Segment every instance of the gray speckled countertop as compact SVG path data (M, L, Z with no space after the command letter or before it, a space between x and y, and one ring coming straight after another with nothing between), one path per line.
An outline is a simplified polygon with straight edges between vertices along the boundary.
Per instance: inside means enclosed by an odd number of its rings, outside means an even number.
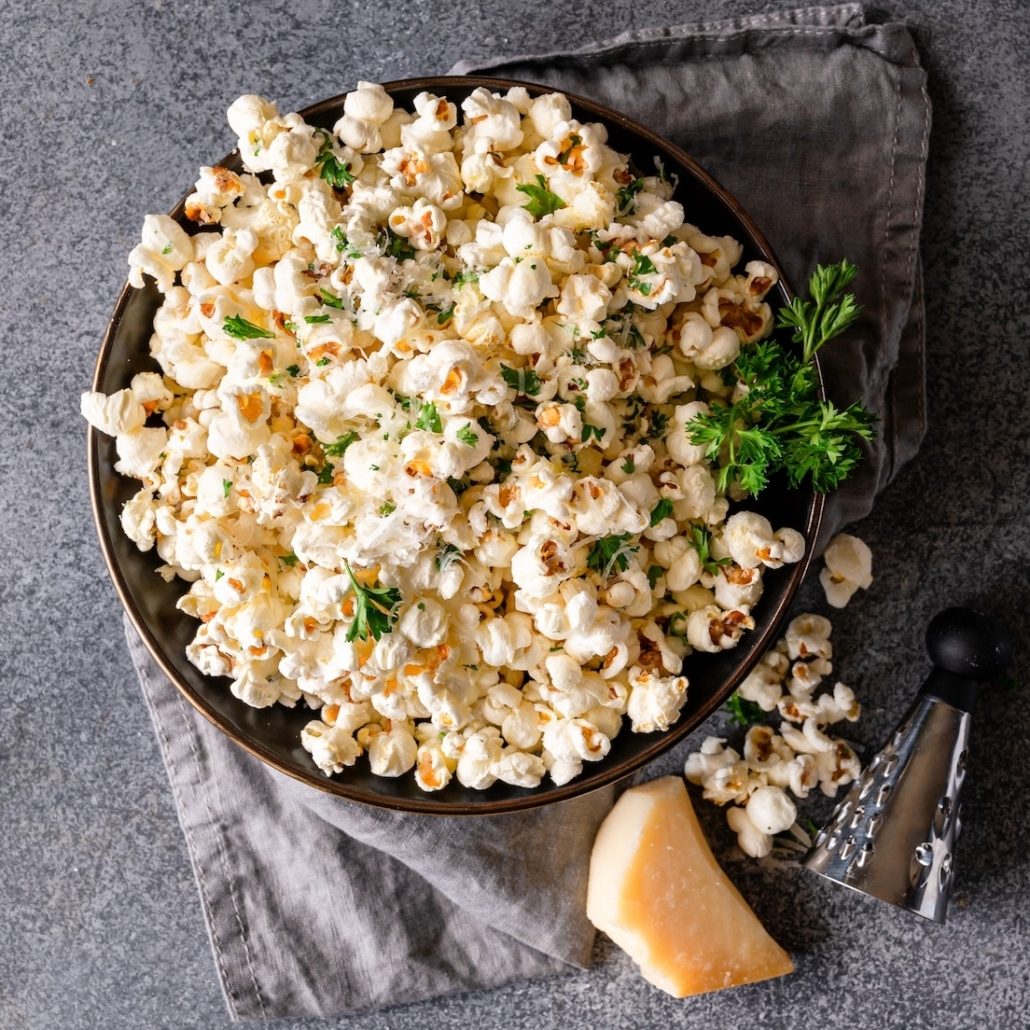
M149 722L123 643L118 603L106 576L89 516L79 401L144 212L169 209L201 164L232 145L221 112L239 92L262 91L290 109L347 89L356 79L439 72L468 55L552 49L646 25L790 5L756 0L661 2L415 1L204 4L195 0L7 4L0 25L0 153L0 323L3 327L0 392L0 882L0 1028L216 1028L227 1024L185 849ZM919 639L928 616L948 602L978 601L1005 615L1024 638L1030 627L1030 437L1027 201L1030 12L1022 0L901 0L885 5L914 24L930 79L934 111L923 248L929 332L929 436L917 461L902 474L858 531L875 549L877 582L836 624L839 669L867 703L860 738L875 743L896 720L924 670ZM593 970L336 1021L347 1028L590 1026L1010 1028L1030 1026L1030 933L1025 906L1030 860L1030 797L1025 774L1030 688L985 701L976 718L965 833L958 853L958 893L949 925L941 929L793 871L731 865L732 875L779 939L796 953L799 972L788 980L676 1003L643 983L626 958L601 941ZM1027 685L1026 651L1020 651L1014 678Z

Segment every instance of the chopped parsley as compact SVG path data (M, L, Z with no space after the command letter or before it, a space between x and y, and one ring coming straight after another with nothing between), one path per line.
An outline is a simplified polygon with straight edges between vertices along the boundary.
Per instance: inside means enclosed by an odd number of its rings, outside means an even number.
M638 546L629 546L627 542L630 538L629 532L600 538L592 544L588 554L587 563L588 568L598 572L605 580L612 574L613 570L624 571L628 568L632 554L638 550Z
M636 470L634 458L628 457L623 463L621 467L623 471L628 475L632 475Z
M215 581L216 582L223 578L225 574L223 570L219 569L216 569L214 577Z
M649 296L652 289L652 284L643 282L640 277L657 273L657 268L651 258L636 251L633 255L633 266L629 274L629 286L645 296Z
M342 309L344 305L343 299L332 294L324 289L320 288L319 293L322 303L336 309ZM309 319L306 315L305 320L308 321Z
M335 469L333 464L327 461L323 465L317 475L318 483L322 485L329 485L332 481L334 475Z
M527 183L518 185L516 189L529 197L529 202L522 206L536 218L541 218L567 206L565 201L559 196L548 189L547 182L543 174L536 174L536 184Z
M450 544L445 544L437 554L434 561L437 569L442 572L456 562L462 560L463 553L457 546Z
M228 498L229 495L232 489L233 484L232 480L223 480L222 483L223 494L223 498Z
M225 318L222 329L225 334L236 339L274 339L275 334L258 326L238 314Z
M764 717L764 712L759 705L743 698L736 691L727 702L724 708L730 715L732 721L743 727L747 727L763 721Z
M388 588L381 586L364 586L356 579L349 563L345 560L343 565L351 584L355 602L355 612L346 636L347 641L375 639L379 640L383 634L391 631L399 615L398 609L403 599L399 590L394 587Z
M717 574L720 566L731 563L731 557L714 558L711 554L711 533L707 528L697 525L691 525L688 537L688 542L697 551L703 570L711 575Z
M581 435L581 442L589 442L592 437L599 441L603 438L605 432L604 428L587 423L583 423Z
M332 443L324 446L324 451L327 456L336 457L342 456L346 451L348 447L358 439L358 433L351 431L342 436Z
M653 590L665 571L662 567L656 564L654 564L648 567L647 574L648 582L651 589Z
M478 442L479 438L478 434L474 431L469 423L456 432L458 440L470 447L474 447Z
M387 517L395 511L397 506L393 502L387 501L378 509L378 515L381 517Z
M167 255L171 253L174 246L169 242L166 246L162 248L161 253L163 255Z
M316 361L316 366L323 367L329 364L330 360L328 356L324 356Z
M413 259L416 253L415 248L405 239L387 227L378 235L378 241L383 250L384 255L392 257L400 261Z
M304 316L304 321L308 324L322 324L330 322L331 318L328 314L321 314L319 315L312 315Z
M289 567L294 567L298 562L298 557L292 553L279 556L279 560L285 565Z
M650 526L656 526L665 519L671 516L673 509L673 502L667 498L662 498L651 512L650 519Z
M644 179L638 177L619 189L616 194L617 215L630 215L635 210L637 194L643 189Z
M354 182L355 177L351 171L349 163L340 161L333 152L333 144L332 137L323 131L324 141L316 157L315 161L319 168L320 177L336 189L341 189Z
M442 421L435 405L433 402L426 402L421 405L420 411L415 424L417 429L431 431L437 433L442 433Z
M452 318L456 306L453 302L448 308L441 311L437 316L436 322L440 325L446 325Z
M290 366L287 366L286 371L290 377L296 378L300 373L300 369L299 365L295 364L291 364Z
M528 368L513 368L503 364L500 367L502 377L507 385L519 394L530 396L535 396L539 394L541 387L541 381L536 372Z
M480 277L480 273L473 270L463 270L454 276L453 280L454 285L459 287L468 284L473 284L477 283Z

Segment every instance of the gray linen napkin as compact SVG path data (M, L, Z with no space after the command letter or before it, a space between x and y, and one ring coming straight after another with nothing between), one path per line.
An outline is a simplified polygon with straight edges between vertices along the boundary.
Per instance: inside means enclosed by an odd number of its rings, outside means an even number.
M126 640L154 721L196 877L219 976L233 1019L349 1013L588 965L594 934L583 913L590 842L613 797L610 789L522 815L470 820L406 815L365 808L297 784L250 757L194 712L153 662L128 622ZM619 108L681 144L744 202L769 237L791 282L800 284L815 261L848 256L863 269L858 288L866 312L851 344L835 344L825 368L831 394L841 403L860 397L883 418L883 432L860 476L830 503L827 531L868 512L876 493L914 453L924 433L922 300L917 251L929 116L923 73L904 26L865 24L860 8L851 4L634 33L572 53L491 63L491 71L582 93Z

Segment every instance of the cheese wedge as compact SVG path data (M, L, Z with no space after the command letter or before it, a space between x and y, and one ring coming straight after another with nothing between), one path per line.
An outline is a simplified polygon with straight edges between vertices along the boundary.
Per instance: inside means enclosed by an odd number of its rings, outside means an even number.
M770 936L716 862L695 815L683 779L665 776L624 792L601 826L592 851L588 885L587 914L592 923L604 932L635 961L646 980L675 997L684 997L781 976L794 971L790 957Z

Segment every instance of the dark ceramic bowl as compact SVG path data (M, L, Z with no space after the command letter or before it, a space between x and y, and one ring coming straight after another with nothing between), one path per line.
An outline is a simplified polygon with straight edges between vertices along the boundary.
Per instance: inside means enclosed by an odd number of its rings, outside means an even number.
M244 749L276 769L319 789L367 804L421 813L492 814L515 811L572 798L627 776L684 738L722 704L770 646L807 568L807 561L767 573L764 594L754 613L757 625L734 650L715 655L695 654L687 658L688 698L678 723L666 733L635 734L624 728L604 760L586 764L582 776L561 787L545 782L533 791L498 783L486 791L465 790L455 779L444 791L421 793L410 774L395 779L373 776L365 760L329 779L318 770L300 744L300 730L313 715L302 702L295 710L279 706L257 710L232 697L227 680L205 677L186 660L185 649L198 624L174 607L185 588L181 581L166 583L155 571L158 561L153 552L142 554L120 529L119 512L138 487L115 472L115 440L89 429L88 460L93 509L101 546L119 597L151 654L190 704ZM744 245L744 260L759 259L778 265L768 243L738 202L682 151L638 123L589 99L571 96L574 114L581 120L605 123L612 147L633 157L638 169L651 169L653 156L660 155L668 171L680 175L676 196L686 208L688 220L712 235L730 234ZM147 351L153 317L161 298L150 282L144 289L123 288L99 352L93 389L109 393L125 387L135 372L158 369ZM822 510L821 498L809 492L787 490L783 483L773 483L754 506L775 524L801 528L809 544L816 538ZM385 84L397 103L409 106L418 92L426 89L459 103L479 85L500 91L522 84L534 95L550 91L538 85L481 77L433 77ZM310 124L330 128L342 113L342 95L311 106L300 112ZM774 309L787 302L790 295L782 278L768 299ZM197 229L184 219L182 201L171 213L189 232ZM236 152L219 163L240 169Z

